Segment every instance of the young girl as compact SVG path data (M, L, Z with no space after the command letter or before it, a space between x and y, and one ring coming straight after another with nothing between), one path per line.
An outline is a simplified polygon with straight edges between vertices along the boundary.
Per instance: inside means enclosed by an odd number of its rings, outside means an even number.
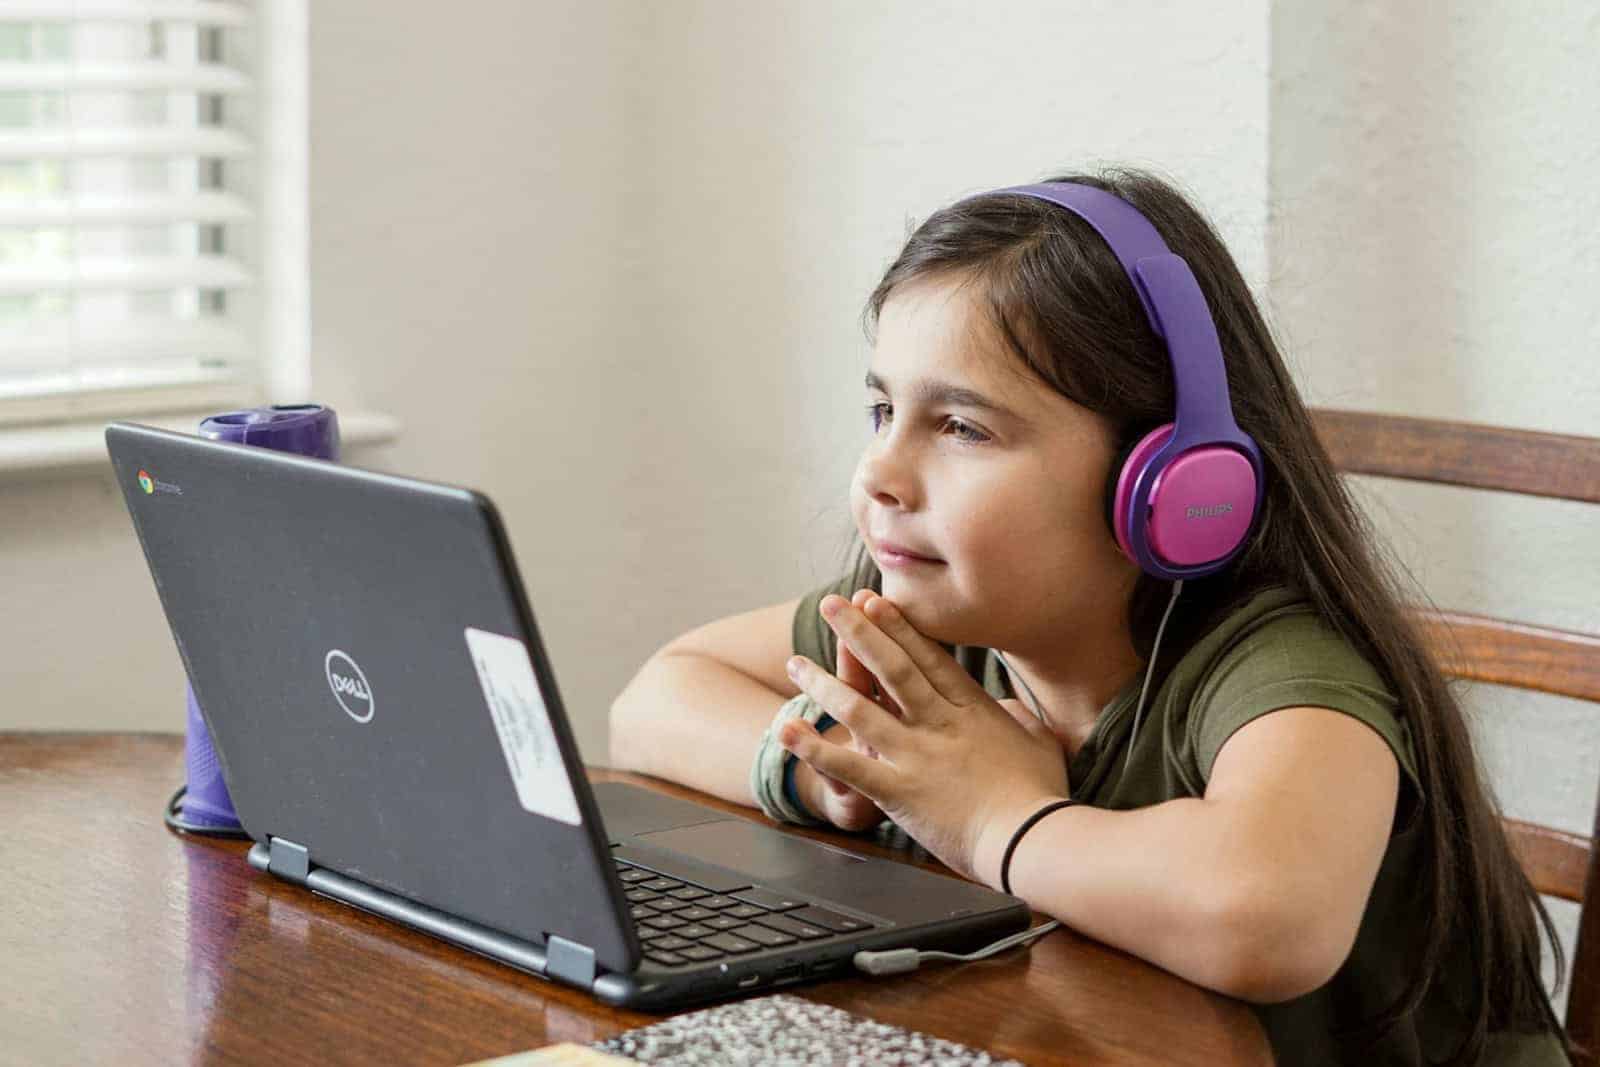
M1169 184L1139 171L1050 178L1110 192L1138 210L1194 274L1219 338L1233 420L1259 451L1259 505L1228 562L1204 576L1166 581L1136 560L1154 543L1115 525L1119 475L1144 439L1177 412L1174 361L1123 264L1094 226L1063 206L1006 190L970 197L935 213L914 232L868 301L870 439L850 490L859 543L841 578L781 608L792 638L791 683L759 690L786 701L756 744L748 794L773 816L866 830L887 817L957 872L1014 894L1080 931L1254 1006L1281 1063L1564 1063L1569 1049L1541 982L1537 915L1563 968L1551 919L1511 852L1478 770L1460 708L1402 609L1397 582L1325 452L1249 290L1209 222ZM649 733L639 700L620 698L612 713L616 762L713 789L709 771L690 770L690 733ZM718 692L753 704L766 664ZM750 713L734 736L751 746Z

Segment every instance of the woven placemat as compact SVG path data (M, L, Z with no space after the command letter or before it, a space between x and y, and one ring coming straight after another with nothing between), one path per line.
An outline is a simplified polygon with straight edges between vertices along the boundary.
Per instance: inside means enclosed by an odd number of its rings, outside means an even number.
M773 994L691 1012L619 1034L589 1047L647 1064L670 1065L848 1065L896 1067L903 1065L939 1065L943 1067L1024 1067L1017 1059L996 1059L988 1053L930 1035L886 1024L787 994Z

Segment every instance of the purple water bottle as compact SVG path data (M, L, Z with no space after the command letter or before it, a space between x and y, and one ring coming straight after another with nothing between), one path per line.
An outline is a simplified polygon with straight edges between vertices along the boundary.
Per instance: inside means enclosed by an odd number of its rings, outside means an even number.
M337 461L340 447L338 424L334 410L319 404L280 405L223 413L202 420L198 433L203 438L247 444ZM224 834L241 830L192 686L186 682L187 702L186 753L187 787L181 801L181 829Z

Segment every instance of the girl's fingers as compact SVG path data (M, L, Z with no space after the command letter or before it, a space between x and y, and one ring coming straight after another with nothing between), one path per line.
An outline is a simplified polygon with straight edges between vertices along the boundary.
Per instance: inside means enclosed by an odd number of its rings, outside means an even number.
M819 774L843 783L880 804L885 790L891 787L892 769L881 760L870 759L846 746L833 744L822 738L810 725L800 719L784 724L778 738L781 745L814 768Z
M875 748L887 744L891 755L909 727L877 703L869 699L805 656L795 655L787 664L788 672L799 688L819 704L848 729L855 743L848 746L827 743L827 747L847 748L854 754L868 746ZM808 728L811 733L820 738L813 726Z
M869 700L873 699L875 685L871 675L849 650L847 645L841 641L837 646L838 679ZM875 751L852 733L849 745L869 755L876 755ZM830 780L830 785L837 785ZM843 791L836 788L836 792Z
M880 685L885 699L872 702L882 707L893 703L892 716L899 721L913 723L928 715L938 714L937 707L945 702L949 695L940 692L907 649L863 611L841 596L829 594L819 601L819 612L836 635L836 648L847 648ZM881 597L873 595L865 603L887 604ZM960 671L960 666L951 658L951 665Z
M836 653L837 667L837 678L870 700L874 694L874 681L872 676L850 650L847 643L839 640Z
M838 641L836 658L838 667L837 677L866 698L884 707L899 719L900 715L898 707L882 690L875 677L850 650L847 642ZM875 594L869 586L857 591L851 602L859 609ZM869 757L876 758L880 755L874 747L852 736L851 745Z
M880 596L873 596L857 618L845 620L846 627L864 631L862 639L867 640L869 653L875 650L872 635L887 635L895 651L910 662L902 665L891 653L889 670L901 669L914 687L933 691L953 705L960 706L988 699L987 694L946 649L914 628L890 601Z
M838 670L837 677L869 699L873 699L875 695L876 683L872 675L850 649L845 641L836 641ZM859 609L872 594L871 588L858 590L852 601Z
M877 704L898 718L903 718L898 705L886 692L875 677L848 648L844 642L840 642L837 659L840 667L839 678L867 699Z

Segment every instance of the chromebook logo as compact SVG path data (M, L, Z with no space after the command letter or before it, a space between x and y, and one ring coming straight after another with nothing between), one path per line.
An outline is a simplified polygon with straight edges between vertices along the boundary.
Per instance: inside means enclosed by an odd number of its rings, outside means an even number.
M180 486L154 479L145 469L139 469L137 476L138 482L141 488L147 495L154 494L158 492L182 495L183 490Z

